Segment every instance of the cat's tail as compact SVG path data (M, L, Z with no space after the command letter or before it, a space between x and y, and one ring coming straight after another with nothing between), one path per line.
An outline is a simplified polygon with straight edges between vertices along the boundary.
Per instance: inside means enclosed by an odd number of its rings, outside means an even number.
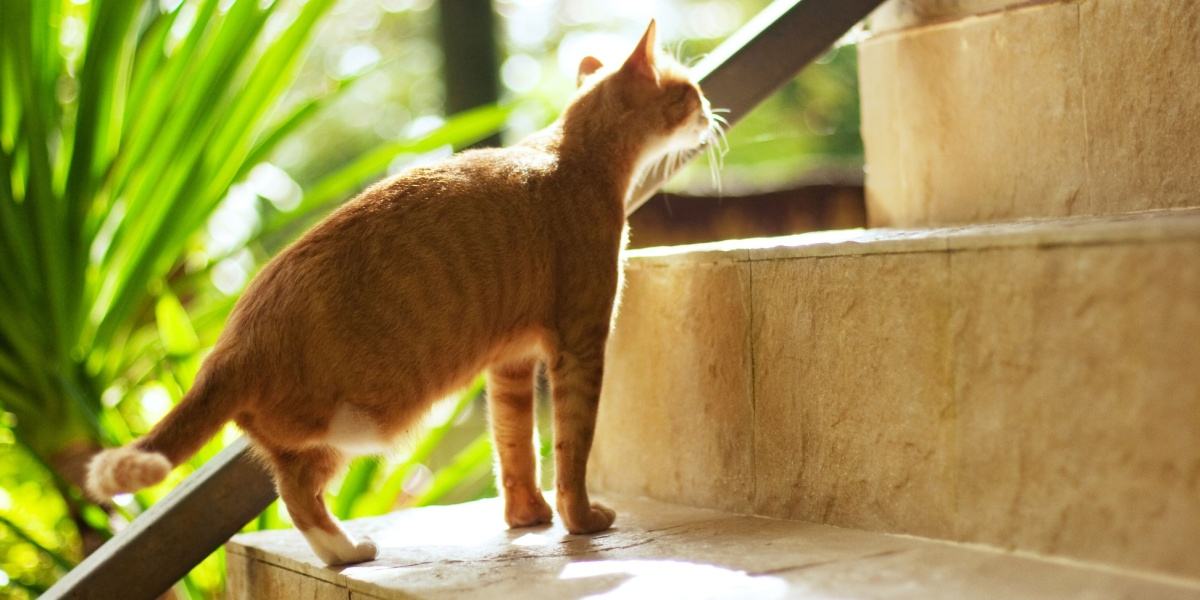
M165 479L173 467L188 459L231 418L236 406L236 398L222 392L220 383L223 378L218 369L211 368L216 361L210 360L201 371L195 383L179 404L154 426L150 432L127 446L102 451L89 462L86 481L87 492L97 500L106 500L117 494L131 492L156 484Z

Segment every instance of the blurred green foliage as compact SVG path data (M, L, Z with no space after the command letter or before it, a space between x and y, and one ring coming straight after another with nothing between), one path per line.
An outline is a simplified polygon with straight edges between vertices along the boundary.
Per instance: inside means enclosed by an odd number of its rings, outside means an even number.
M574 89L577 64L586 53L611 61L624 59L652 17L657 20L659 38L664 48L688 64L696 62L771 1L762 0L493 0L498 17L503 96L514 109L505 129L505 140L511 143L551 122ZM395 136L440 111L442 90L439 81L434 0L341 0L317 36L314 58L303 67L300 84L311 89L325 75L374 56L379 66L276 154L276 162L304 184L331 167ZM791 185L811 173L835 166L851 173L862 166L856 52L853 33L743 119L729 134L730 149L723 161L722 188L725 193L767 191ZM697 195L718 194L703 158L668 183L668 189Z
M102 508L80 494L84 462L100 447L128 443L164 414L188 387L248 274L304 223L388 168L397 157L444 147L461 148L498 131L509 115L506 107L484 107L395 139L337 165L302 189L266 160L356 82L359 72L326 79L319 93L285 99L316 27L332 8L334 1L283 2L198 0L181 2L17 0L4 3L0 39L0 305L0 573L5 596L36 595L105 538L172 487L225 443L221 435L163 485ZM210 596L222 587L223 558L217 553L187 578L176 591L187 596ZM474 466L451 463L460 481L482 469L478 442L463 443ZM249 227L230 205L248 202L259 217ZM352 495L383 511L396 504L359 491ZM257 525L282 526L278 511L270 511ZM409 490L413 502L431 501L422 487ZM446 477L436 472L431 483L446 494ZM357 503L348 496L338 501L351 509ZM241 236L220 237L237 228ZM401 465L401 482L411 468Z
M573 70L583 52L625 52L654 15L666 42L686 62L707 52L767 1L676 0L616 2L497 0L507 103L444 119L431 0L4 0L0 21L0 598L35 597L97 544L167 492L237 434L231 427L163 483L107 508L89 503L79 491L83 460L100 447L126 443L147 430L185 391L245 282L265 260L318 216L378 175L467 146L504 126L510 140L548 123L573 89ZM813 166L861 163L854 48L837 48L757 109L730 133L724 188L783 186ZM495 494L484 412L479 383L439 407L398 456L358 459L334 486L330 506L343 518L380 514L399 507L462 501ZM213 597L223 588L224 556L218 551L176 587L180 597ZM701 193L712 186L706 164L688 168L672 185ZM276 503L247 528L287 527L286 513Z

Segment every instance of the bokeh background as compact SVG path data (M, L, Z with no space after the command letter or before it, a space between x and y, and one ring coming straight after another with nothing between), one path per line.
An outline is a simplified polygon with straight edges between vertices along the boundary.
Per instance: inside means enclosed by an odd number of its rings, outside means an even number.
M0 7L0 421L0 598L33 598L237 435L232 426L162 485L99 507L79 493L83 464L98 448L129 442L164 415L187 388L242 289L260 266L307 225L374 179L478 143L510 142L551 122L573 89L576 65L586 53L620 60L655 17L662 46L686 63L697 61L768 3L764 0L445 0L267 0L6 0ZM704 157L681 173L633 220L635 246L860 225L862 165L854 38L852 34L732 129L718 183ZM393 456L358 460L333 488L331 504L342 518L365 516L416 505L456 502L494 495L491 448L479 383L436 407L424 426ZM218 551L174 589L178 597L209 598L223 594L224 558ZM276 503L247 528L288 527L287 516Z

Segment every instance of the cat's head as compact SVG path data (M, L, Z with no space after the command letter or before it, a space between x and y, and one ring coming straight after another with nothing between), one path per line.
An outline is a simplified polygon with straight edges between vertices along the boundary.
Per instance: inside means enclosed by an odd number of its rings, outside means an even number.
M641 152L641 162L652 162L668 154L698 147L709 141L717 126L708 101L687 68L668 55L658 52L655 43L655 22L651 21L647 30L633 51L618 68L609 68L594 56L587 56L580 63L577 78L579 89L568 111L568 119L572 118L571 112L584 113L577 116L612 135L615 128L624 136L629 136Z

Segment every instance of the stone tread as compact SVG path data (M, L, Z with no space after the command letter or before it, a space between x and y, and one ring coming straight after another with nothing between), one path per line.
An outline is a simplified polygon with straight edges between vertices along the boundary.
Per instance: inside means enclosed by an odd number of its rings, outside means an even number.
M619 311L607 350L601 405L589 470L590 489L714 509L1007 548L1200 580L1200 443L1200 378L1196 377L1200 337L1200 210L1174 209L1113 216L1060 218L918 230L884 229L833 231L631 252Z
M686 245L657 247L628 251L631 267L651 267L665 264L764 261L786 259L921 253L935 253L995 250L1005 248L1049 248L1053 247L1156 243L1175 241L1200 240L1200 207L1141 211L1115 215L1026 219L1008 222L926 228L866 228L820 231L785 236L741 239Z
M1200 583L997 551L988 548L699 509L634 498L610 497L606 500L619 512L616 528L596 535L570 535L556 522L551 526L513 530L505 529L500 501L494 499L450 506L403 510L387 516L350 521L345 525L352 533L369 535L380 545L381 556L373 562L339 568L322 567L295 530L256 532L237 536L227 544L231 598L436 598L830 598L1121 598L1200 599Z

